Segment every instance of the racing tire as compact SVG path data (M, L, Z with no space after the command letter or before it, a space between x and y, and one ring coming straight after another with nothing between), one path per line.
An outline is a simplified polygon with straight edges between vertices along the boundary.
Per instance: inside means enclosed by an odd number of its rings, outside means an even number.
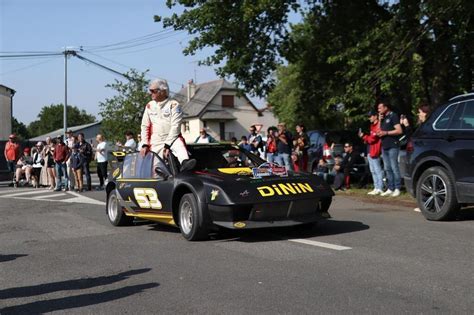
M134 218L130 216L126 216L119 204L116 191L114 188L109 194L107 198L107 202L106 207L107 216L112 225L117 226L127 226L133 223Z
M201 209L198 205L196 198L193 193L189 193L182 196L179 205L179 226L181 233L186 240L190 241L194 241L203 240L209 238L209 231L208 227L204 224L204 217Z
M416 187L416 196L417 202L422 213L427 220L437 221L448 220L459 210L460 206L457 200L454 181L445 168L436 166L428 169L423 172L418 181Z

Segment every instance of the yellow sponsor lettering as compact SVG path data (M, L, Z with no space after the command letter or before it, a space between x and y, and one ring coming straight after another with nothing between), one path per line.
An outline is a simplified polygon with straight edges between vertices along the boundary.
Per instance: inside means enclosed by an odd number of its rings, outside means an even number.
M290 194L294 194L298 193L296 191L290 183L284 184L282 183L278 185L282 192L286 195Z
M307 193L314 192L314 190L309 183L281 183L277 184L273 184L270 186L263 186L256 188L260 193L262 197L268 197L276 195L290 195Z
M301 189L303 193L308 192L312 192L314 191L308 183L298 183L299 188Z
M267 197L272 196L275 194L274 190L269 186L262 186L257 188L260 193L263 197Z

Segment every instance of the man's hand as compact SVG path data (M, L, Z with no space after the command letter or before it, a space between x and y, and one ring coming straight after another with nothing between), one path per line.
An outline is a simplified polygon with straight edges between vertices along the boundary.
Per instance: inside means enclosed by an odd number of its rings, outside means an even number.
M149 146L145 145L140 149L140 154L143 158L150 150Z
M378 132L376 133L378 137L383 137L389 134L388 133L387 131L378 130L380 131L376 131Z

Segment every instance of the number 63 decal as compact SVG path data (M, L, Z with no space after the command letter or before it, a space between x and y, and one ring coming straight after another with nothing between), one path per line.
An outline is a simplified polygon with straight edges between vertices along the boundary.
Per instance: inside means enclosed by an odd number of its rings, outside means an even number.
M134 188L133 190L135 198L140 208L153 209L162 209L162 203L158 200L158 195L155 189L149 188Z

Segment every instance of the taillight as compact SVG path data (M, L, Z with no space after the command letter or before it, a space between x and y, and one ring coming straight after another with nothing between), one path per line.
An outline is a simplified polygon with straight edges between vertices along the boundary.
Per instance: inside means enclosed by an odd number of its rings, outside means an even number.
M407 143L406 148L406 152L408 153L412 153L414 151L414 147L413 140L412 141L411 137Z

